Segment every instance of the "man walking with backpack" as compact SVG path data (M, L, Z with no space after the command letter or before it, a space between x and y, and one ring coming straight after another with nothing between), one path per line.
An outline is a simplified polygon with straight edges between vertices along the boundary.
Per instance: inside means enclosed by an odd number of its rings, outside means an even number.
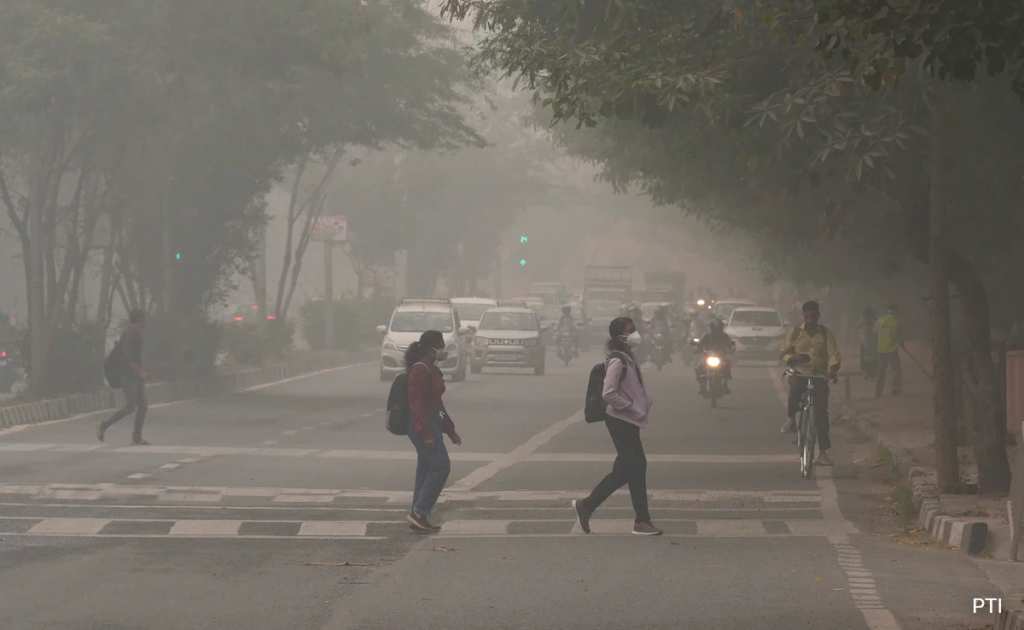
M142 368L142 348L143 342L142 331L144 327L145 315L143 311L136 309L129 314L129 328L121 336L114 351L119 353L120 375L120 386L124 394L125 400L124 406L107 419L98 423L96 429L97 439L102 443L105 438L105 431L112 425L134 412L135 416L132 445L150 445L142 437L142 428L148 408L145 386L148 375Z
M588 390L585 413L587 422L605 421L617 453L612 472L603 479L586 499L571 502L580 528L587 535L591 532L589 521L594 511L617 490L628 484L632 502L636 514L633 535L659 535L663 532L654 526L649 513L646 480L647 463L640 435L640 429L646 426L652 401L645 389L643 378L633 352L642 343L632 318L620 317L612 321L609 328L608 356L604 364L596 366L591 376L593 385ZM604 372L600 395L595 391L602 367Z

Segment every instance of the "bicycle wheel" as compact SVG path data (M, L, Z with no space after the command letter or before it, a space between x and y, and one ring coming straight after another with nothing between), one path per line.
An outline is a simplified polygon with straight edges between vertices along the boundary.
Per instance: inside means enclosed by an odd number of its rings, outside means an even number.
M810 479L813 473L816 442L816 427L813 420L814 410L812 406L806 413L807 430L802 453L803 470L802 470L804 479Z

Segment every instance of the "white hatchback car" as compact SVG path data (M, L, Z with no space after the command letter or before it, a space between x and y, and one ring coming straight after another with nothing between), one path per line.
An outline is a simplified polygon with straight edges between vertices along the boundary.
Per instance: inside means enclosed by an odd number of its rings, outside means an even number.
M451 299L453 307L455 308L462 326L475 330L479 328L479 323L485 311L489 309L497 307L497 301L489 298L461 297Z
M768 359L777 358L788 331L776 309L761 307L751 307L737 306L731 313L725 331L736 344L736 358Z
M469 330L461 327L458 314L448 298L404 298L393 313L388 326L378 326L377 330L383 337L381 352L380 377L382 381L390 380L405 370L404 355L410 344L418 340L423 333L429 330L436 330L442 333L450 357L439 366L444 375L450 375L454 382L465 380L467 372L467 354L465 344L460 342L460 335L468 334Z

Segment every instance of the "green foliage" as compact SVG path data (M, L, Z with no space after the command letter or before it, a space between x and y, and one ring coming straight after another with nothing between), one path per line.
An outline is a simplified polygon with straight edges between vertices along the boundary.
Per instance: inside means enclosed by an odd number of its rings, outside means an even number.
M356 300L349 298L336 298L334 305L335 337L338 349L356 349L362 344L373 344L379 340L375 332L376 326L387 323L394 309L393 301L382 298L374 300ZM325 333L325 305L323 299L311 299L300 308L300 315L304 337L312 349L319 350L326 348Z
M243 365L262 366L272 360L278 361L284 359L286 350L291 347L295 329L291 322L270 321L265 324L246 322L230 322L224 326L224 347L230 359L235 362Z
M144 367L154 380L183 380L207 378L214 373L216 361L223 344L223 329L219 324L199 315L176 316L172 315L152 315L147 318L144 334Z
M70 331L61 330L51 347L51 354L48 360L51 367L51 377L47 382L47 388L39 394L46 396L56 396L95 391L103 387L104 332L96 322L85 321L79 323ZM28 329L22 328L16 331L20 357L20 364L27 374L32 375L32 364L30 355Z

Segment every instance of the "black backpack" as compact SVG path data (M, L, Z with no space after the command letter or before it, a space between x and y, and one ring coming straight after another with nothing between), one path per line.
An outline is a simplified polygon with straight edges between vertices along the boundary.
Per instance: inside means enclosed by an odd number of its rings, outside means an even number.
M397 376L393 383L388 397L386 411L386 427L389 432L395 435L407 435L412 413L408 399L408 377L411 371L402 373ZM424 365L428 370L432 380L433 376L429 367L422 363L418 363L414 365Z
M122 385L121 381L122 377L122 354L122 345L119 339L115 344L109 353L104 359L103 364L103 369L104 377L108 385L115 389L120 389Z
M607 360L595 365L591 371L585 400L584 417L587 423L603 422L607 419L606 404L602 395L606 371ZM613 352L608 356L618 358L623 361L624 368L620 376L620 383L624 380L629 364L625 356L619 352Z

